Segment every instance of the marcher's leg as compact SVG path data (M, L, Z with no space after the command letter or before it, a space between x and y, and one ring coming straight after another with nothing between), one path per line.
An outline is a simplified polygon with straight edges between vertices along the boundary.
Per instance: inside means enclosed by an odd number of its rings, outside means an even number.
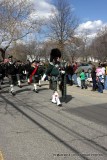
M9 77L10 89L10 93L11 91L12 95L15 95L16 94L14 89L13 80L14 82L13 77L12 75L7 76Z
M57 103L56 100L55 94L53 92L52 99L52 103L56 103L55 104Z
M22 85L21 87L20 75L18 74L17 75L16 74L17 78L18 85L21 89Z
M38 93L37 86L36 82L35 84L34 82L34 90L37 94Z
M54 90L54 92L52 96L52 103L56 103L58 107L59 106L63 106L62 105L60 101L59 96L57 89L57 86L58 82L56 81L52 81L52 85Z
M36 80L35 76L32 77L33 81L33 85L34 87L33 91L37 93L38 93L37 87Z
M61 101L60 103L59 95L57 91L54 92L56 93L54 93L57 105L58 106L62 106Z
M15 95L16 94L14 89L14 85L12 83L10 86L10 93L11 91L12 95Z
M28 77L27 81L29 85L30 83L30 79Z
M39 87L41 87L41 80L39 78Z

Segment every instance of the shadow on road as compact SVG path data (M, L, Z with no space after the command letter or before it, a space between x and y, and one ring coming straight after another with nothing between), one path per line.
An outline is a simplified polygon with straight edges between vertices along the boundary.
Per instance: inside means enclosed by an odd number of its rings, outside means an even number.
M60 98L61 102L63 102L67 103L71 101L74 97L73 97L70 95L66 95L66 97L62 97Z
M98 144L92 139L90 139L83 135L79 133L78 133L72 129L71 129L59 122L58 122L54 119L53 119L50 117L33 108L31 108L33 107L24 103L21 104L24 106L25 108L25 106L34 113L37 114L42 117L49 122L49 121L54 124L60 128L64 130L70 134L74 134L74 135L82 140L84 140L83 142L87 144L96 149L105 154L107 154L107 148L104 147ZM81 153L76 149L72 146L70 145L58 136L50 131L50 130L45 127L34 119L24 111L17 106L15 102L15 104L2 95L0 97L7 103L17 110L19 112L22 114L36 125L40 127L42 129L47 133L50 135L59 142L63 145L70 149L72 151L80 157L85 160L89 160L89 158L85 156L85 155Z
M80 117L83 117L85 119L95 122L95 123L105 125L107 128L107 103L103 103L105 104L99 104L91 106L93 105L91 105L83 107L73 108L66 109L65 111Z

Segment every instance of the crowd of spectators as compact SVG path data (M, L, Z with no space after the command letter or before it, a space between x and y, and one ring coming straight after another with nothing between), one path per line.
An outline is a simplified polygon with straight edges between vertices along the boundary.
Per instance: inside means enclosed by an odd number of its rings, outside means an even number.
M106 89L107 89L107 64L106 62L102 63L101 62L97 64L85 64L74 62L76 63L67 63L66 70L67 78L67 82L70 86L71 85L75 84L76 86L81 88L82 89L86 89L90 86L92 86L92 90L90 91L98 91L99 93L103 93L103 90Z

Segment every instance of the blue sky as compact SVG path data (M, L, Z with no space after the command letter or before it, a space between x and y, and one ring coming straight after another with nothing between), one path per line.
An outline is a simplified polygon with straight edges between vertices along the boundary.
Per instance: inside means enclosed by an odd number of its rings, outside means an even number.
M78 17L79 21L79 25L76 31L76 36L82 36L86 34L88 32L87 37L92 38L94 38L99 30L100 30L104 27L107 26L107 0L69 0L69 2L71 5L74 11L74 14ZM52 11L53 7L55 10L55 6L53 5L55 0L27 0L33 3L34 9L31 14L30 17L32 19L37 19L38 16L43 19L47 19L48 20L51 15L52 17ZM38 34L39 38L40 39L44 38L44 35L40 34ZM17 0L15 1L19 1L21 0ZM29 35L28 38L29 40Z
M85 22L89 20L91 21L100 20L104 22L104 23L107 22L107 0L69 0L70 2L73 6L75 10L76 15L80 18L81 22Z
M90 38L95 36L97 32L98 31L107 24L107 18L106 14L107 6L107 0L69 0L70 3L74 11L74 14L78 17L79 21L79 25L77 29L77 35L82 34L83 34L84 31L88 30ZM35 8L38 13L39 16L43 17L48 19L51 14L51 10L53 6L54 1L57 1L55 0L32 0L34 3L36 8ZM35 17L34 15L31 17Z
M79 21L79 25L76 31L76 35L78 36L82 36L86 34L88 32L87 37L92 38L94 38L99 30L100 30L106 26L107 26L107 18L106 14L107 6L107 0L69 0L69 2L71 5L74 11L74 14L78 17ZM52 10L53 6L55 9L55 6L53 5L55 0L28 0L31 1L34 3L35 11L31 14L31 18L35 19L34 18L38 15L41 19L42 18L49 20L48 19L52 14ZM41 35L39 34L39 36L43 36Z

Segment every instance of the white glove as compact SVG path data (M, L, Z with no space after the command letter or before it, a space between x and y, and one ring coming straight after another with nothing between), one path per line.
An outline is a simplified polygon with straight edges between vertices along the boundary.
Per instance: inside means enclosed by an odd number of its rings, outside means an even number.
M63 74L65 74L65 71L63 70L60 72Z

